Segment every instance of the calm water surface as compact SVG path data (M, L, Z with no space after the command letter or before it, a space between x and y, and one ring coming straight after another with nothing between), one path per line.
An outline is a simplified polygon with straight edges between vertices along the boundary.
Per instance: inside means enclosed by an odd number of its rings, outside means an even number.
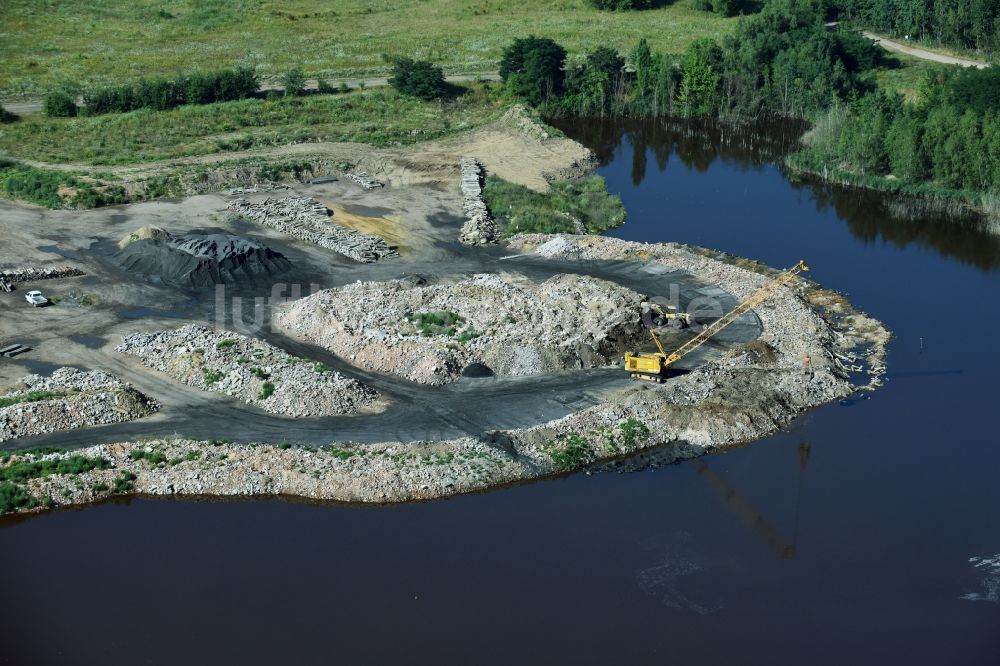
M599 152L610 189L621 193L630 218L614 235L632 240L672 240L715 247L784 267L804 257L822 284L846 292L857 306L882 319L894 332L888 384L869 398L815 410L775 437L727 453L653 471L573 477L432 503L384 508L333 507L270 501L220 503L140 500L45 515L0 527L2 664L67 664L482 663L623 663L1000 664L1000 569L969 560L1000 554L1000 443L997 439L1000 307L1000 241L976 228L928 220L893 222L878 196L790 182L769 160L772 151L739 143L719 148L723 137L691 138L654 124L580 123L566 129Z

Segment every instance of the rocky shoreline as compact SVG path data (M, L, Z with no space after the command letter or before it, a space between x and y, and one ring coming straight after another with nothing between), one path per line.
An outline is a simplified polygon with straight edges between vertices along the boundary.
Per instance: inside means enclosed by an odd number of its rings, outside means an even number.
M637 382L606 397L603 403L531 428L485 432L479 436L432 442L363 444L339 442L316 450L283 445L163 440L95 446L72 453L107 458L109 467L72 476L52 476L25 481L25 489L51 506L87 503L115 494L110 479L131 478L128 493L228 496L287 495L321 500L382 503L427 499L483 490L518 481L568 473L655 447L659 462L691 458L770 435L804 411L879 385L884 374L886 347L891 336L881 323L854 309L844 298L805 279L799 279L755 310L764 330L759 338L661 386ZM564 259L615 259L643 261L694 274L743 299L775 273L765 266L711 251L674 244L642 244L601 237L524 235L509 242L512 252L537 252ZM801 359L808 354L812 364L805 370Z

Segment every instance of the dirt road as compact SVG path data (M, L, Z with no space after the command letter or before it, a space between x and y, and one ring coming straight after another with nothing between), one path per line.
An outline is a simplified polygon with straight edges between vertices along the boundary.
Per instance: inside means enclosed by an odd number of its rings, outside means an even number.
M982 69L991 66L986 62L936 53L917 47L910 46L867 31L862 31L863 36L874 41L878 45L887 50L906 54L915 57L945 64L951 64Z

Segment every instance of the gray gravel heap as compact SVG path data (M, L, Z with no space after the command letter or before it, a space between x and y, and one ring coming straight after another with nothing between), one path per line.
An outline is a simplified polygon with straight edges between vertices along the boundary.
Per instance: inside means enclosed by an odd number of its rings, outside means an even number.
M44 433L133 420L152 414L158 407L156 402L140 393L130 385L118 378L103 371L84 371L70 367L58 368L49 378L33 374L20 379L24 387L0 395L1 400L21 399L21 401L0 409L0 441Z
M145 365L192 386L229 395L269 412L289 416L324 416L348 414L373 406L377 398L375 391L353 379L315 363L295 357L263 341L231 331L218 331L198 325L188 325L175 330L124 335L116 351L136 356ZM270 384L272 393L266 396L265 384Z
M315 199L301 196L291 196L280 198L266 197L262 200L252 201L242 197L229 201L228 207L235 212L255 222L302 240L325 247L361 263L371 263L386 257L398 256L397 252L383 238L344 227L331 221L328 209Z
M415 382L440 384L452 381L471 363L483 364L498 375L531 375L553 370L598 367L618 362L621 353L645 335L637 313L643 296L618 284L586 276L560 275L539 283L511 274L479 274L451 283L417 286L407 281L357 283L322 291L288 305L276 315L278 324L290 333L324 347L361 368L400 375ZM451 312L463 318L455 326L427 327L420 324L420 316Z

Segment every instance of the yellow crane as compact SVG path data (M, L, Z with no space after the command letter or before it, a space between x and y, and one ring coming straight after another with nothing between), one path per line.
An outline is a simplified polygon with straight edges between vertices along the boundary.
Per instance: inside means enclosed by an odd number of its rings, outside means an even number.
M765 300L776 290L800 273L810 270L805 262L800 260L797 264L772 279L732 310L704 328L700 333L668 355L664 349L655 331L651 328L650 333L658 350L656 353L629 352L624 355L624 366L633 378L655 381L661 383L667 378L668 369L679 360L704 344L712 337Z

